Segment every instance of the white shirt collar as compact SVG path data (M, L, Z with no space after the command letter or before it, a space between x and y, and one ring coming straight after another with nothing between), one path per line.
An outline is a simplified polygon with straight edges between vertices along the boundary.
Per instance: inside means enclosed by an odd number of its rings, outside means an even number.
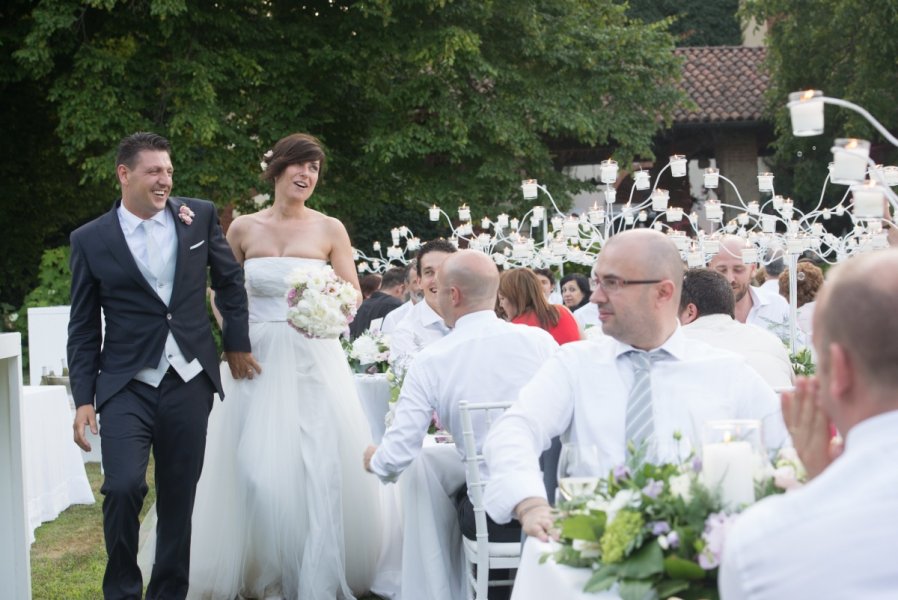
M437 323L442 326L445 327L442 317L432 308L426 300L422 300L419 304L423 305L420 309L420 321L423 326L428 326Z
M480 327L489 322L500 320L493 310L486 309L469 313L468 313L458 318L455 324L454 330L461 328Z
M145 220L135 215L126 208L122 201L117 210L118 217L124 228L127 235L132 234L141 224ZM165 227L167 222L166 218L167 206L161 211L157 212L154 216L146 220L152 220Z
M878 447L884 442L894 440L898 429L898 410L892 410L866 419L857 424L847 433L845 441L845 451L853 453L871 447Z
M688 340L681 330L681 326L678 324L676 329L666 341L662 345L657 348L652 349L652 351L662 349L672 356L675 360L682 360L686 355ZM639 349L614 339L614 354L616 358L620 358L628 352L636 350L640 351Z

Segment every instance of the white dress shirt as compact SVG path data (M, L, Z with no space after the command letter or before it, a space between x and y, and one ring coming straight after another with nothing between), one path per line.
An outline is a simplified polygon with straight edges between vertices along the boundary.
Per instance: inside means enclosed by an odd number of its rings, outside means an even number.
M411 357L415 356L420 350L449 333L449 328L445 325L443 320L426 301L422 300L409 309L405 316L390 335L390 363L401 363Z
M403 382L393 421L371 461L371 468L383 481L394 481L419 454L434 410L445 428L459 439L455 447L463 460L465 455L460 437L462 432L459 404L463 400L478 403L515 400L520 389L559 347L550 334L540 328L509 323L498 318L493 310L470 313L460 318L451 333L422 350L412 363ZM472 413L475 434L479 448L486 433L482 413Z
M768 330L783 327L788 331L789 317L789 303L777 293L773 294L759 288L748 286L752 301L752 306L746 320L747 324L754 325Z
M413 307L415 305L410 299L397 308L389 312L383 319L380 330L383 334L389 335L396 329L399 324Z
M521 391L518 401L493 425L484 447L491 478L485 497L487 511L497 523L509 522L516 504L528 497L545 497L546 493L537 458L548 447L552 437L564 434L564 442L596 445L599 451L601 474L625 462L625 423L628 395L633 383L633 366L626 353L634 348L609 337L566 344L544 365ZM700 444L703 422L715 419L760 419L767 448L778 448L788 441L777 398L771 388L739 356L686 337L679 327L661 347L669 353L669 359L654 364L651 373L656 457L663 462L687 457L693 446ZM683 434L679 444L673 438L675 431Z
M863 421L848 432L844 454L818 476L800 489L762 500L740 516L727 534L719 582L722 600L775 600L797 598L817 598L881 600L898 598L898 558L894 555L898 544L898 479L898 411L892 411Z
M779 389L791 387L794 375L788 353L782 341L774 334L756 327L740 323L727 314L715 314L701 317L683 327L683 331L689 338L703 341L714 347L731 351L744 357L749 365L762 376L772 388Z
M778 279L767 279L759 288L762 292L771 295L779 295L779 283Z
M174 269L176 265L177 239L174 220L168 208L162 210L146 221L152 225L149 230L160 252L161 262L167 266L167 272L172 276L156 276L149 267L149 259L147 247L147 230L141 226L144 220L130 212L121 204L118 208L117 213L127 244L144 277L163 302L168 305L171 298ZM173 367L184 381L189 381L202 371L202 366L196 358L188 363L170 330L157 367L141 369L134 378L156 388L160 384L169 366Z
M601 323L599 319L599 314L598 305L589 301L588 303L577 309L572 313L575 319L583 330L593 327L601 327Z

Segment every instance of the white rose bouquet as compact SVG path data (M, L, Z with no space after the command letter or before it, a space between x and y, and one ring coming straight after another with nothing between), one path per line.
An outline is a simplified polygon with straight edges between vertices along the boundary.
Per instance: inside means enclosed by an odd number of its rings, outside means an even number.
M346 350L350 364L355 372L373 374L386 372L388 367L389 351L389 338L379 331L367 330L346 346Z
M288 324L308 338L338 338L347 328L356 314L358 291L349 283L339 278L330 266L311 270L298 267L285 278L289 288L286 295Z

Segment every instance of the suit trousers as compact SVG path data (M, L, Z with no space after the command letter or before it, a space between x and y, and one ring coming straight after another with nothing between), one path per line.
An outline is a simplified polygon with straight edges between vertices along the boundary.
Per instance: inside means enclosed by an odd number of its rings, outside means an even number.
M184 381L170 368L157 389L134 379L102 406L100 435L105 476L101 491L103 495L104 531L108 560L103 582L104 599L141 599L143 584L137 561L139 537L139 516L147 491L146 474L151 447L155 461L155 484L157 495L157 541L155 562L147 592L147 599L184 599L188 588L191 524L196 488L203 465L208 419L213 400L214 386L204 371L188 382Z

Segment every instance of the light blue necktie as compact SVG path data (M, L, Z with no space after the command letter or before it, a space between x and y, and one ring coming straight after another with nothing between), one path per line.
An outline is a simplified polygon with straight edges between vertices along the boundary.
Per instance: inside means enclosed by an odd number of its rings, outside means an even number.
M158 279L161 275L164 267L161 250L156 240L152 234L153 229L157 223L152 220L146 220L141 223L145 233L147 258L147 265L153 275Z
M663 350L650 353L644 351L634 350L627 353L634 370L634 377L627 404L625 433L627 443L632 442L637 448L653 435L654 431L651 380L651 371L652 363L663 359L667 353Z

